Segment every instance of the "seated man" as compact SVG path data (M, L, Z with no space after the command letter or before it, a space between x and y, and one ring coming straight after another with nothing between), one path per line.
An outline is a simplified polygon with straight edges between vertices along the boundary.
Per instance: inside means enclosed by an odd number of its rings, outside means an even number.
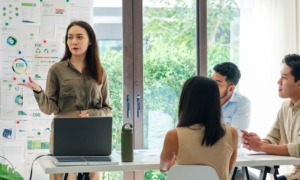
M281 76L278 82L279 88L278 87L279 96L282 98L289 98L289 100L285 101L280 109L278 113L277 118L271 130L268 134L267 137L261 140L259 136L253 132L249 132L242 130L243 136L242 135L244 145L247 149L259 152L265 152L269 154L291 156L299 158L300 156L300 113L300 56L296 54L286 55L283 60L284 66L281 71ZM276 179L294 179L300 179L300 164L296 165L292 174L286 176L282 176Z
M218 64L213 68L214 72L211 78L216 81L219 87L220 95L220 103L222 107L222 116L223 122L235 128L239 131L239 137L241 137L240 130L249 128L250 121L251 105L249 99L241 94L235 91L236 86L238 83L241 76L240 70L238 68L234 63L228 62L223 62L225 63ZM244 173L239 169L235 168L235 169L232 173L235 179L243 179ZM238 142L238 147L241 147L241 139ZM244 170L249 171L245 167Z
M241 76L240 71L236 65L230 62L225 62L217 65L213 68L214 72L211 78L216 81L219 87L220 95L220 101L222 108L222 115L224 123L228 124L235 128L239 130L246 129L248 128L250 122L250 118L251 106L249 99L241 94L235 91L236 86L238 83Z

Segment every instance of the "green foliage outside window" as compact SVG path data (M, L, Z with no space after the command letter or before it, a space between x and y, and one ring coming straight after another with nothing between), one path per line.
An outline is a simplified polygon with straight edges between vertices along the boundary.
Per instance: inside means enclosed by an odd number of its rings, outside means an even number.
M110 106L112 107L113 111L113 121L112 144L112 148L115 150L120 150L121 148L121 130L123 123L123 107L122 109L123 103L123 87L122 89L123 77L122 75L123 71L122 52L119 52L108 48L103 56L101 56L101 62L105 70L108 75L108 80L110 92ZM121 180L124 173L120 172L103 172L102 175L102 180Z
M120 150L121 140L121 130L123 123L123 107L122 109L123 103L123 79L122 72L123 67L122 56L123 58L122 52L115 51L111 49L108 48L103 56L101 56L101 62L105 70L108 75L108 79L110 94L110 106L112 107L113 111L113 126L112 143L113 149Z

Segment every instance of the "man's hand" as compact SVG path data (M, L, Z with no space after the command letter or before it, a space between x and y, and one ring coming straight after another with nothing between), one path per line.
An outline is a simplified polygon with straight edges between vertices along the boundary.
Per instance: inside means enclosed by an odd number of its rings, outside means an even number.
M242 139L243 147L248 148L246 149L255 151L259 152L262 151L262 146L263 142L257 134L252 132L248 132L244 130L242 130L240 131L244 134L242 134Z

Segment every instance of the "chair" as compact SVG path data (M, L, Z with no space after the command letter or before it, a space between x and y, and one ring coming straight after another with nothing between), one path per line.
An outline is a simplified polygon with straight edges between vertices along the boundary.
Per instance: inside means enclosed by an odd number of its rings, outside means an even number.
M219 177L215 169L209 166L203 165L175 165L170 168L167 178L167 180L193 180L197 179L210 180L219 180Z

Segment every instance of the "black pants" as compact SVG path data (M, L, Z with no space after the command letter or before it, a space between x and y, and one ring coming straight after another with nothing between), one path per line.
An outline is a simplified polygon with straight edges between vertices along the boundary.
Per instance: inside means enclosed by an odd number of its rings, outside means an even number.
M90 180L89 173L78 173L77 176L77 180ZM68 176L68 174L67 172L64 176L64 180L67 180Z

